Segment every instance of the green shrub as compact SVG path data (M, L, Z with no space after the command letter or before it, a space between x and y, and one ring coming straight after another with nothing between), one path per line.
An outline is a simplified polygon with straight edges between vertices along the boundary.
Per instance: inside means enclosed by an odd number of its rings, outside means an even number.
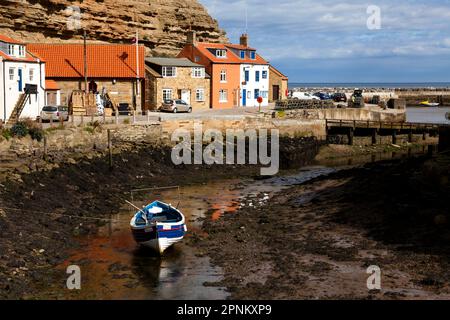
M23 122L18 122L12 126L11 131L12 136L21 137L25 137L29 132L27 125Z
M123 124L130 124L130 119L129 118L125 118L123 121Z
M44 131L40 128L34 127L29 129L29 133L32 139L40 142L43 138L44 134Z
M1 130L1 136L7 140L9 140L12 136L11 131L9 129L5 128L4 128L2 129Z

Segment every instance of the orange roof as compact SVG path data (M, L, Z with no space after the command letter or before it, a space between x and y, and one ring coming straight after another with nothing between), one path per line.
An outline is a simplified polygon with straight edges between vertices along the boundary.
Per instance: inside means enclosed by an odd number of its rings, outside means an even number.
M242 64L267 64L269 63L260 56L261 55L256 54L256 59L251 59L247 57L245 59L241 59L235 54L231 50L227 50L227 56L224 58L218 58L207 49L222 49L226 50L227 48L231 48L253 50L255 50L251 48L238 45L225 44L213 43L208 43L200 42L196 44L196 48L207 58L214 63Z
M26 51L25 57L21 58L10 56L5 53L1 51L0 52L0 57L3 57L3 59L8 61L27 62L38 62L38 59L33 57L32 55L27 52Z
M58 90L60 89L57 83L55 82L57 81L46 79L45 82L45 89L48 90Z
M3 35L0 34L0 41L13 44L23 44L23 42L13 39L7 36Z
M87 76L91 78L136 78L136 46L123 44L87 44ZM32 52L44 58L46 62L46 77L53 78L75 78L84 77L84 47L82 43L39 44L27 44L28 49ZM140 78L144 78L145 71L144 56L144 48L141 44L139 47L139 73Z

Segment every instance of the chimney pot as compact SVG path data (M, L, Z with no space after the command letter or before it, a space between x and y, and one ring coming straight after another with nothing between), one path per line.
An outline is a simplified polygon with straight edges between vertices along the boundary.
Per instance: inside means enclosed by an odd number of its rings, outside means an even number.
M196 37L196 32L194 31L188 31L187 36L187 44L190 44L195 46L197 42Z
M247 47L248 47L248 35L249 34L245 33L241 35L240 40L240 45Z

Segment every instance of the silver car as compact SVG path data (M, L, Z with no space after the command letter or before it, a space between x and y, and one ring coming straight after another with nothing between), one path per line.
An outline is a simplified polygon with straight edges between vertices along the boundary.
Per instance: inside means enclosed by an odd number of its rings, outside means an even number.
M66 106L44 106L40 114L40 118L44 121L48 121L52 120L54 121L58 121L62 118L66 122L69 118L69 114L68 107Z
M184 101L180 99L176 100L165 100L160 108L161 111L166 111L175 113L180 112L188 112L188 113L192 112L192 108L189 104Z

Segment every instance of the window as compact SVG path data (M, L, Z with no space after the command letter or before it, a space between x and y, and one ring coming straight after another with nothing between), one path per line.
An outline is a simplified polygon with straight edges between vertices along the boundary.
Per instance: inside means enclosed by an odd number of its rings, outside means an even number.
M200 88L196 89L196 101L200 101L198 102L204 101L204 90L203 88Z
M265 99L268 97L268 91L261 91L260 94L261 97Z
M249 71L247 70L245 70L245 82L248 82L249 80Z
M34 69L30 69L29 72L29 80L30 82L34 81Z
M220 82L227 82L227 75L226 70L221 70L220 77Z
M226 58L226 50L220 49L221 50L216 50L216 57L221 58Z
M15 71L14 68L9 68L9 80L14 80L14 75Z
M256 100L259 96L259 89L255 89L254 92L254 97Z
M172 89L163 89L163 101L170 100L172 99Z
M8 55L13 56L15 55L14 45L10 44L8 46Z
M256 71L255 74L255 81L258 82L260 81L260 71Z
M19 49L19 56L21 57L25 57L25 51L24 46L20 46L18 47Z
M227 90L223 90L223 89L219 91L219 102L226 102L228 101L228 97Z
M240 57L241 59L245 59L245 52L246 51L242 50L240 52Z
M251 99L251 91L249 91L251 90L247 91L247 99Z
M192 77L195 78L204 78L204 68L199 67L195 67L193 68L192 69Z
M250 54L250 58L253 60L257 59L256 58L256 52L255 51L251 51Z
M163 67L162 70L162 76L165 77L176 77L176 67Z
M267 79L267 73L268 75L267 71L262 71L262 79Z

